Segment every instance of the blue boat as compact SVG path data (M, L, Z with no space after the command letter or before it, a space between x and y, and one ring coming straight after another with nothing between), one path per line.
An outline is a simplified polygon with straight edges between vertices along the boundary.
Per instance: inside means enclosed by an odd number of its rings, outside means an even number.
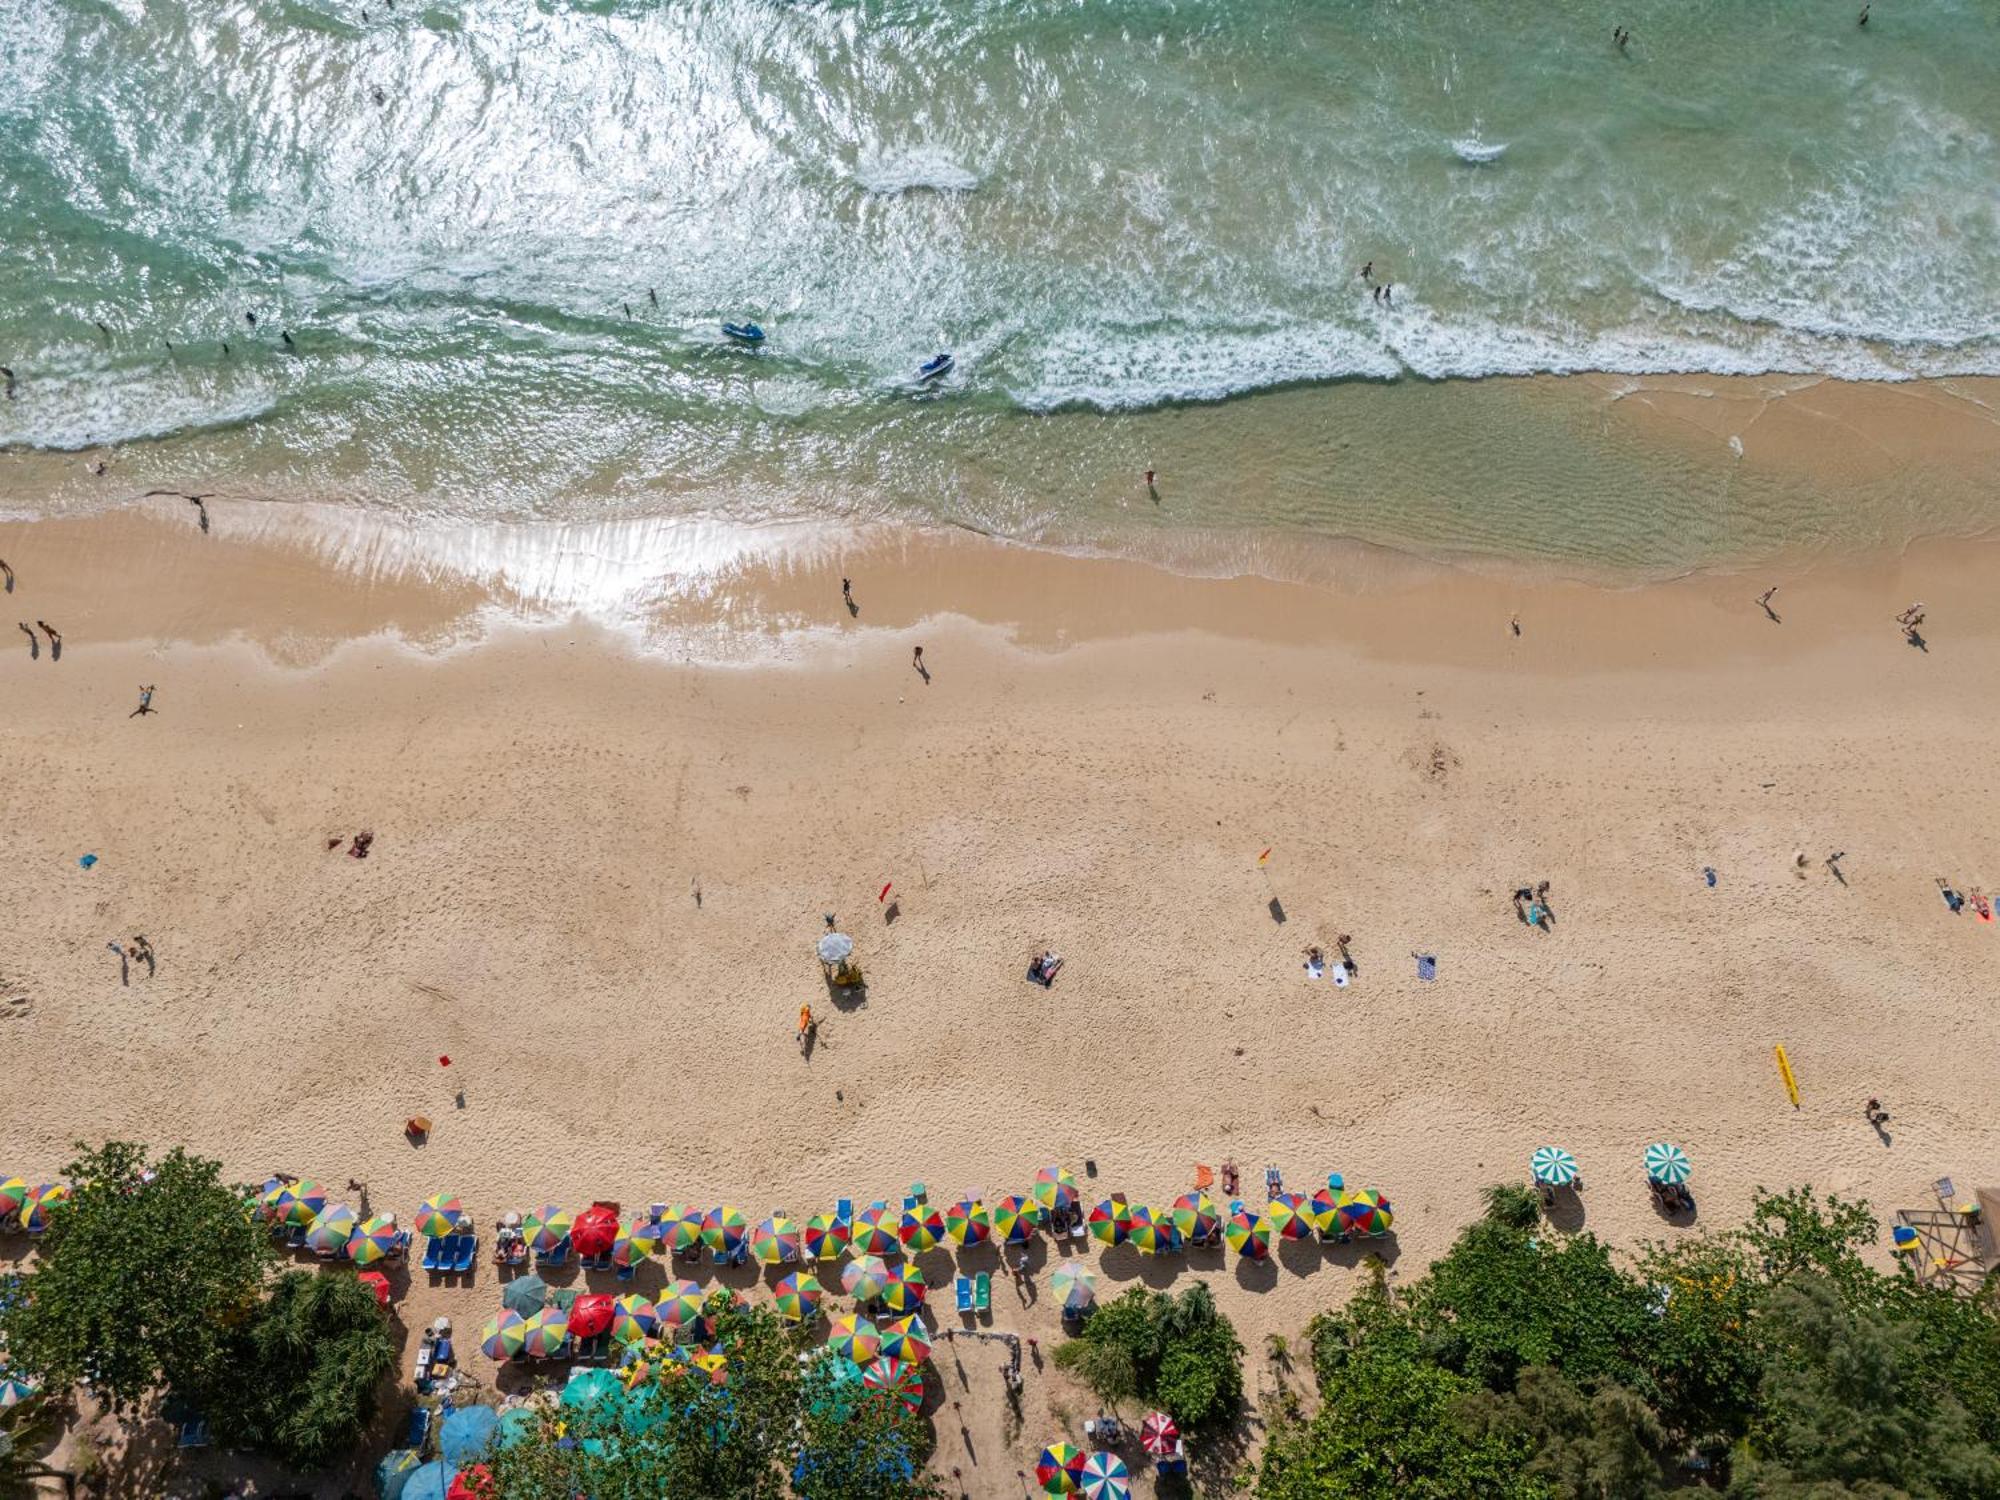
M919 367L918 376L919 381L929 381L940 377L948 373L953 369L955 362L953 354L947 352L939 354Z
M760 325L754 322L738 323L724 322L721 331L730 339L750 345L758 345L765 341L765 332Z

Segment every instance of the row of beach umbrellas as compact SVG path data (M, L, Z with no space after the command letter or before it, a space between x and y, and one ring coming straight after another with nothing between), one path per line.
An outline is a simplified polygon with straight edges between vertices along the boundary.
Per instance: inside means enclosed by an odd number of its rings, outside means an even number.
M1663 1141L1647 1145L1642 1158L1648 1181L1665 1186L1682 1186L1688 1181L1692 1166L1685 1152L1676 1145ZM1574 1184L1580 1175L1575 1156L1563 1147L1548 1145L1537 1149L1530 1158L1531 1175L1536 1183L1552 1187L1565 1187Z
M40 1233L46 1230L50 1212L57 1208L71 1196L70 1185L60 1182L43 1182L32 1185L21 1177L0 1177L0 1227L13 1220L30 1233Z

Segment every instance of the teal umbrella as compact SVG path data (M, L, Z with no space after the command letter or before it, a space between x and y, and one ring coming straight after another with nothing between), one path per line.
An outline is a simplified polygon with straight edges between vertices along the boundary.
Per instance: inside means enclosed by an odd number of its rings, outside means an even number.
M400 1500L448 1500L449 1487L457 1472L456 1466L444 1460L440 1459L424 1463L411 1474L401 1493Z
M538 1275L528 1274L511 1280L502 1291L501 1300L504 1307L526 1317L542 1310L547 1301L547 1285Z
M583 1411L616 1404L623 1395L623 1386L617 1375L608 1369L600 1367L575 1367L572 1371L562 1393L562 1404L574 1410Z
M416 1451L405 1448L390 1451L378 1464L375 1473L376 1487L381 1500L401 1500L409 1480L421 1463Z
M1665 1185L1678 1186L1686 1183L1692 1169L1687 1155L1678 1147L1664 1141L1647 1146L1644 1153L1644 1164L1649 1180Z
M453 1410L445 1417L441 1427L439 1444L442 1455L453 1464L461 1465L478 1459L485 1454L493 1440L498 1424L498 1414L493 1408L481 1405L471 1405Z
M506 1408L500 1413L495 1441L496 1447L507 1448L531 1435L539 1425L539 1415L535 1408L523 1405Z
M1570 1152L1557 1146L1542 1146L1531 1155L1531 1169L1534 1180L1544 1185L1560 1187L1573 1184L1579 1174L1576 1160Z

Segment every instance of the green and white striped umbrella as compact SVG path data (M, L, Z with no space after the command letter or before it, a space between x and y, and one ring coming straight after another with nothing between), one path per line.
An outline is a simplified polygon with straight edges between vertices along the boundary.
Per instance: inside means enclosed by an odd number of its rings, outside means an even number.
M1691 1170L1689 1159L1679 1147L1664 1141L1647 1146L1644 1153L1645 1168L1650 1181L1678 1187L1687 1181Z
M1542 1146L1531 1155L1531 1169L1534 1180L1538 1183L1554 1186L1567 1186L1573 1183L1579 1174L1576 1160L1570 1152L1557 1146Z

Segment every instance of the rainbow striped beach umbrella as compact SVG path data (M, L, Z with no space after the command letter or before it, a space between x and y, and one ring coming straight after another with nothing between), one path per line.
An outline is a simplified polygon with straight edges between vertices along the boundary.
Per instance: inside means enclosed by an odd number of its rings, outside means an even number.
M46 1231L51 1213L69 1201L73 1192L68 1184L60 1182L43 1182L30 1189L20 1215L21 1224L32 1234Z
M654 1304L642 1295L629 1293L618 1296L614 1302L613 1319L610 1331L613 1339L621 1345L633 1345L651 1337L658 1328L658 1315Z
M901 1359L880 1357L867 1364L863 1371L863 1384L865 1389L887 1395L900 1402L912 1413L920 1412L924 1399L923 1375L921 1366Z
M551 1305L528 1317L523 1332L523 1351L533 1357L553 1357L567 1341L569 1334L568 1314L565 1309Z
M705 1298L699 1285L690 1280L678 1279L664 1288L655 1303L656 1324L676 1342L693 1342L704 1336L706 1330L703 1310Z
M848 1220L836 1214L822 1213L811 1216L806 1223L803 1239L803 1247L806 1255L813 1259L825 1261L835 1260L847 1252L851 1239L851 1226Z
M546 1255L552 1253L569 1237L574 1220L574 1215L550 1203L524 1216L522 1226L523 1235L537 1254Z
M347 1255L357 1265L368 1265L387 1257L397 1248L398 1231L392 1215L376 1215L355 1227L347 1242Z
M424 1200L415 1218L415 1232L427 1237L440 1238L456 1234L459 1220L464 1214L464 1207L458 1196L440 1192Z
M1208 1194L1197 1190L1183 1194L1175 1200L1170 1211L1171 1220L1185 1241L1192 1242L1205 1240L1215 1235L1220 1227L1220 1214L1215 1204Z
M1283 1239L1297 1241L1308 1237L1311 1232L1311 1223L1305 1212L1305 1200L1301 1195L1293 1192L1281 1191L1270 1200L1265 1211L1276 1235Z
M1314 1230L1324 1237L1334 1238L1339 1234L1338 1211L1340 1190L1329 1185L1318 1189L1306 1201L1303 1212Z
M1176 1248L1171 1222L1163 1223L1161 1218L1149 1205L1135 1204L1129 1206L1127 1213L1127 1240L1140 1253L1150 1255Z
M8 1409L39 1393L39 1386L23 1375L7 1367L0 1367L0 1410Z
M879 1330L881 1338L880 1350L883 1356L920 1364L929 1358L931 1347L928 1331L918 1316L913 1314L884 1323Z
M287 1186L282 1179L274 1176L265 1181L254 1201L256 1215L267 1221L275 1221ZM0 1180L0 1217L5 1217L10 1210L5 1207L9 1187L21 1184L19 1179Z
M12 1218L19 1214L27 1200L29 1189L25 1180L19 1177L8 1177L0 1180L0 1221Z
M880 1347L880 1336L874 1324L865 1317L849 1313L833 1320L827 1346L837 1354L859 1364L864 1364L876 1356Z
M890 1267L881 1295L882 1303L894 1313L913 1313L923 1302L927 1293L926 1281L922 1270L914 1262L900 1261Z
M728 1357L722 1346L718 1344L695 1354L690 1362L691 1367L706 1374L714 1385L724 1385L727 1379Z
M1036 1479L1045 1493L1060 1495L1080 1492L1086 1455L1074 1445L1061 1441L1044 1449L1036 1465Z
M796 1222L781 1213L775 1213L759 1224L749 1237L749 1249L752 1257L762 1265L793 1264L801 1258L801 1233Z
M502 1309L495 1318L488 1321L482 1330L480 1347L487 1357L497 1362L503 1362L520 1354L525 1346L527 1319L520 1314L508 1309Z
M902 1246L896 1232L896 1216L886 1203L879 1201L871 1204L857 1215L853 1225L851 1247L855 1253L882 1256L898 1252Z
M1262 1259L1268 1256L1272 1230L1268 1219L1260 1213L1254 1213L1240 1205L1234 1206L1223 1226L1224 1238L1230 1249L1253 1259Z
M1037 1226L1036 1212L1032 1205L1017 1195L1010 1195L1001 1199L992 1212L992 1231L995 1238L1007 1245L1024 1245L1033 1235Z
M272 1216L275 1222L290 1226L308 1227L326 1207L328 1196L324 1187L310 1179L301 1179L293 1183L282 1185L274 1204Z
M880 1256L864 1254L851 1261L842 1271L842 1283L847 1293L863 1303L874 1302L881 1297L889 1279L889 1268Z
M666 1242L667 1226L646 1217L636 1217L622 1227L612 1243L610 1254L613 1264L620 1268L629 1268L661 1252Z
M899 1239L905 1251L912 1254L925 1252L936 1247L945 1234L945 1225L942 1213L926 1202L918 1202L904 1208L898 1228Z
M822 1283L809 1272L794 1272L784 1277L775 1288L775 1303L780 1316L790 1323L801 1324L817 1314L823 1291Z
M709 1210L703 1217L701 1232L702 1242L717 1259L731 1259L743 1251L749 1230L749 1222L742 1210L730 1205L722 1205Z
M1393 1221L1391 1206L1385 1196L1371 1189L1344 1192L1338 1210L1341 1225L1347 1233L1364 1236L1379 1235L1388 1231Z
M665 1245L672 1252L680 1253L698 1250L702 1242L703 1213L685 1204L670 1204L660 1221L663 1227Z
M1129 1234L1129 1208L1123 1197L1115 1195L1097 1203L1086 1215L1086 1224L1092 1236L1109 1247L1124 1243Z
M1080 1308L1094 1302L1095 1288L1095 1276L1085 1263L1075 1260L1062 1262L1051 1274L1051 1289L1066 1308Z
M1578 1177L1578 1163L1569 1151L1557 1146L1546 1145L1535 1150L1530 1157L1531 1176L1536 1183L1554 1187L1562 1187L1572 1185Z
M1052 1164L1038 1171L1032 1191L1033 1200L1046 1212L1071 1209L1078 1203L1078 1191L1075 1178L1068 1169Z
M346 1204L334 1203L324 1208L312 1222L306 1234L307 1245L317 1254L330 1256L339 1254L345 1249L357 1225L357 1215Z
M1087 1500L1130 1500L1130 1476L1128 1466L1115 1452L1108 1450L1093 1451L1086 1459L1081 1478L1081 1491Z
M944 1219L946 1234L958 1246L973 1246L986 1242L992 1235L992 1217L981 1200L966 1198L946 1209Z
M1645 1148L1644 1165L1650 1181L1671 1186L1678 1186L1687 1183L1691 1169L1689 1158L1679 1147L1667 1142L1657 1142Z

